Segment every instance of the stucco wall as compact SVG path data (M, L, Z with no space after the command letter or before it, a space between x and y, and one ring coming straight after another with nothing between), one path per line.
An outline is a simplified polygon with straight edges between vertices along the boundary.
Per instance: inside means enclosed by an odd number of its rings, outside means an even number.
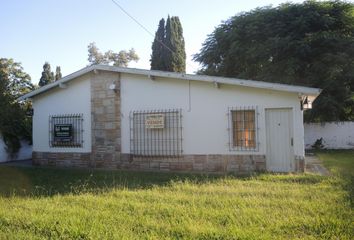
M286 93L277 91L267 90L236 86L224 85L217 89L212 83L208 83L192 81L190 82L177 79L164 79L158 78L154 80L150 80L147 76L122 74L121 83L121 116L122 138L122 153L129 153L130 149L129 140L130 136L129 117L130 110L148 110L169 109L178 108L182 109L183 141L183 146L184 154L266 154L265 121L265 108L293 108L294 139L294 152L296 156L304 156L304 149L302 115L297 94ZM259 114L258 118L259 138L259 152L239 151L229 151L228 143L229 139L228 130L228 107L242 107L245 106L257 106Z
M91 74L87 74L67 83L67 88L56 88L52 90L35 97L33 100L33 107L34 111L33 120L33 151L42 152L91 152L91 103L90 80ZM83 130L84 128L83 137L83 147L79 148L68 148L50 147L49 142L49 115L66 114L83 114Z
M238 86L222 85L218 88L212 83L189 81L178 79L165 79L159 78L152 80L147 76L127 74L121 74L120 81L120 119L116 119L121 126L121 154L130 154L130 124L129 115L131 111L136 110L182 109L183 141L183 155L206 155L210 154L231 155L266 155L265 108L289 108L293 109L294 145L294 154L299 157L304 156L304 149L302 115L297 94ZM104 85L105 90L110 83L118 79L118 73L104 73L100 72L87 74L69 82L67 88L57 88L37 96L33 99L34 115L33 131L34 135L33 151L50 153L61 152L67 152L88 153L92 151L91 126L92 122L91 79L101 79L108 83ZM229 151L228 114L228 107L246 107L255 105L258 109L258 134L259 146L258 151ZM49 148L49 115L58 114L74 114L82 113L84 117L84 143L82 148Z
M328 122L324 123L314 123L304 124L305 132L305 149L310 149L317 139L323 138L323 142L324 148L333 149L354 149L354 122Z

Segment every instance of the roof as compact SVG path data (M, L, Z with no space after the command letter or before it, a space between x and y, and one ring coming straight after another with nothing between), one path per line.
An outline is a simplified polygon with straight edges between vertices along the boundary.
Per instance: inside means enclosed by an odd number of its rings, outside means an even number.
M61 84L68 82L76 78L92 71L107 71L112 72L134 74L141 75L145 75L151 77L158 77L178 79L190 81L197 81L208 82L216 84L224 84L248 87L254 88L265 89L287 92L297 93L302 96L304 95L309 96L315 98L321 93L321 89L299 86L283 84L241 79L211 76L203 75L199 75L180 73L162 71L154 70L148 70L132 68L118 67L106 65L92 65L70 74L55 82L44 86L26 94L20 97L19 100L23 100L28 99L47 91L53 88L57 87Z

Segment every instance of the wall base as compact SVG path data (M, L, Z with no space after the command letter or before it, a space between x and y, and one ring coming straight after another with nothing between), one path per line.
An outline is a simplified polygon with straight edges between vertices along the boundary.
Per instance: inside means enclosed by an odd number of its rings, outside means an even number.
M304 172L305 170L305 158L302 156L296 156L295 159L295 171L298 172Z
M180 171L183 172L217 173L245 173L257 171L265 171L265 155L185 155L173 158L155 157L140 157L132 156L129 154L123 154L120 163L117 167L121 169L148 170L153 171L176 172Z
M60 153L38 152L33 152L33 165L44 165L66 167L102 168L111 169L123 169L149 171L178 172L220 173L246 173L266 170L266 163L264 155L185 155L178 157L138 157L127 154L116 155L114 159L107 159L98 161L92 160L92 157L90 153Z
M91 154L89 153L61 153L41 152L33 152L32 155L32 165L49 166L70 167L79 167L84 168L91 167L92 165L90 158Z

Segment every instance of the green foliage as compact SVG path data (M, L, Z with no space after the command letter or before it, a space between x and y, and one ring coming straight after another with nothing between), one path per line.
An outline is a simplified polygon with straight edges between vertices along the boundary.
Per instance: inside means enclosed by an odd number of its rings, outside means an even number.
M185 43L183 35L183 31L182 26L180 22L179 17L175 16L170 17L168 16L165 27L164 24L165 22L163 18L160 20L158 29L155 35L155 39L152 45L151 66L151 70L159 70L175 72L186 72L186 62Z
M43 64L43 69L42 74L40 80L38 84L40 87L44 86L54 81L54 74L51 70L51 67L49 63L47 62L45 62L44 66Z
M0 58L0 84L2 97L6 97L12 100L17 98L33 89L33 85L32 85L30 76L24 72L22 67L20 63L14 62L14 59Z
M120 52L116 53L111 50L109 50L103 54L99 50L94 42L93 42L88 45L88 60L90 64L88 65L105 64L113 64L113 66L123 67L127 67L129 63L129 62L133 61L137 62L139 60L139 56L138 56L133 48L128 51L122 50Z
M310 174L263 174L240 178L232 176L201 175L113 171L12 167L0 166L0 231L0 238L11 239L222 239L351 239L354 233L352 228L353 212L348 195L348 191L342 183L346 180L339 176L321 176ZM352 163L349 153L341 153L336 161L344 163ZM325 160L334 156L329 152ZM340 164L341 168L348 165Z
M30 107L27 103L19 103L15 100L20 96L34 89L30 81L30 77L27 73L23 72L23 69L20 63L16 63L11 59L1 58L0 61L0 132L7 147L7 151L11 154L16 153L20 147L20 139L24 138L31 141L32 137L31 127L31 120L25 114L26 107Z
M163 46L165 37L165 22L164 18L162 18L159 23L158 29L156 32L154 41L152 45L151 64L151 70L162 70L166 68L165 66L164 57L165 47Z
M103 64L108 64L105 59L104 56L97 47L95 43L93 42L88 45L88 60L90 64L90 65Z
M307 1L299 4L287 3L274 8L270 7L258 8L254 10L234 16L222 24L206 39L200 52L194 56L194 59L201 63L203 67L200 73L205 74L252 79L263 81L302 85L322 88L323 92L313 104L313 109L306 112L305 117L307 121L321 121L354 120L354 101L353 97L354 77L354 3L338 1L327 1L321 2Z
M56 69L55 77L55 81L56 81L62 78L61 70L60 66L57 66Z
M183 34L182 26L180 22L179 17L175 16L167 19L166 26L166 32L165 45L173 51L166 51L166 57L167 71L180 72L185 72L186 68L186 61L185 44Z

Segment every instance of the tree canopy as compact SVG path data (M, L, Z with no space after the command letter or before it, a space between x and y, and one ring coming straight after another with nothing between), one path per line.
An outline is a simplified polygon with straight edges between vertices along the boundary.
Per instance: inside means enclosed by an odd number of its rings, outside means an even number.
M25 116L26 105L17 102L16 99L20 96L34 89L33 85L31 83L31 79L29 75L23 71L21 64L16 62L12 59L0 58L0 132L4 141L7 146L7 151L10 153L16 153L20 147L20 139L24 138L31 141L31 119Z
M137 62L139 59L139 57L133 48L128 51L124 50L119 51L121 52L116 53L111 50L106 51L105 53L101 53L100 51L94 42L93 42L88 45L88 57L89 65L102 64L113 64L113 66L123 67L127 67L129 63L129 62L133 61Z
M31 78L28 74L24 72L22 67L20 63L16 62L12 59L0 58L0 85L1 93L0 91L2 97L6 97L12 101L13 100L28 92L34 88L31 82Z
M338 1L327 1L321 2L308 1L298 4L288 3L275 7L265 7L239 14L229 19L216 28L213 33L208 36L199 53L195 55L194 59L202 64L201 74L217 75L231 77L309 86L323 88L322 93L313 104L313 109L307 112L305 116L307 121L338 121L354 119L354 99L353 95L354 81L354 7L353 3Z
M164 47L165 35L165 22L164 18L162 18L159 23L158 29L155 34L155 38L152 45L152 52L150 61L151 63L151 70L162 70L166 69L164 59L165 45Z
M41 87L46 85L54 81L54 74L51 70L51 67L49 63L47 62L45 62L44 66L43 64L43 69L40 80L38 84Z
M170 17L168 16L165 26L165 20L162 18L159 23L158 29L156 32L154 41L152 45L151 64L151 70L161 70L175 72L186 72L186 62L185 43L183 35L183 31L182 26L180 22L179 17L175 16Z
M55 77L55 81L56 81L62 78L61 70L60 66L57 66L56 69Z

